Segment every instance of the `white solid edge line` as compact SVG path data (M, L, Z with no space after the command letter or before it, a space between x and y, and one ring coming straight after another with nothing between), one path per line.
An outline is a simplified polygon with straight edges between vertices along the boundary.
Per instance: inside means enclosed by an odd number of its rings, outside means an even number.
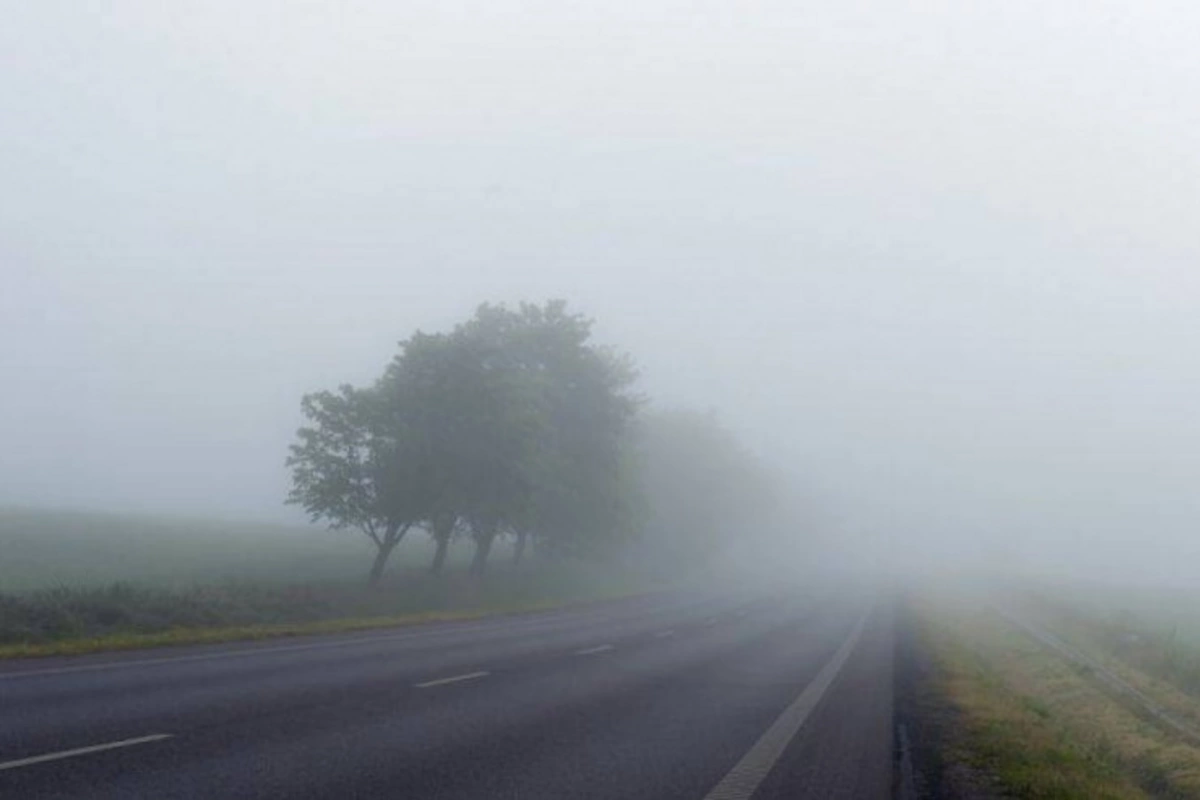
M84 755L159 741L172 738L173 734L155 734L146 736L52 753L24 758L0 763L0 771L22 767Z
M481 678L491 674L486 671L478 671L444 678L436 679L420 683L414 684L414 688L423 689L430 688L470 680Z
M595 654L608 651L615 649L614 645L610 644L605 644L594 647L577 651L575 654L581 656Z
M824 696L858 643L872 609L867 608L845 641L816 677L786 709L724 778L705 796L703 800L748 800L758 788Z
M675 635L675 631L673 629L661 631L655 634L655 637L660 639L665 638L671 637Z

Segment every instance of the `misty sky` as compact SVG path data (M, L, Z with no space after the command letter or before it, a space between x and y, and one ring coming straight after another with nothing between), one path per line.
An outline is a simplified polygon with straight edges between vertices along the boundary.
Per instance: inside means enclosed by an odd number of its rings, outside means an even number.
M633 352L644 370L643 389L662 403L714 408L755 448L788 469L828 523L939 548L1070 562L1097 569L1136 563L1148 575L1194 579L1200 562L1200 147L1200 9L1188 2L722 2L283 2L91 3L7 2L0 38L0 503L151 509L287 518L284 461L303 392L372 378L413 328L445 328L486 300L565 298L599 320L599 337Z

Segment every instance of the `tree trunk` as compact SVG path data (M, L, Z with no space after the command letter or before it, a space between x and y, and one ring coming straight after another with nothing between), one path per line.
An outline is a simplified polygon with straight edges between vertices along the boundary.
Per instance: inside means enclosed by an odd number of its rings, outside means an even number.
M389 525L381 539L377 540L377 553L368 578L369 585L376 586L379 582L391 553L404 537L410 526L397 524Z
M431 574L438 574L442 571L448 550L448 546L454 532L457 521L456 516L452 514L435 514L432 520L432 535L436 544L436 550L430 568Z
M386 542L378 547L377 553L368 577L368 584L375 587L379 582L386 565L388 558L398 542L397 541Z
M430 568L431 574L439 574L442 570L448 551L449 535L436 535L436 548Z
M485 570L488 557L496 535L495 529L482 532L475 535L476 547L470 569L470 574L477 577L482 576Z
M521 562L525 551L528 538L527 532L523 531L518 531L513 556L513 564L518 566Z

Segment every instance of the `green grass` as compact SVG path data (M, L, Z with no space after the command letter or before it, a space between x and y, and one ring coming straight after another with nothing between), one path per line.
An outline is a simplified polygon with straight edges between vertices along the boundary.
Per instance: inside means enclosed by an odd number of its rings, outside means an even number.
M337 619L305 623L265 624L205 628L172 628L152 633L129 632L42 642L0 645L0 659L56 656L180 645L260 640L296 636L352 632L440 621L475 619L497 613L533 610L539 607L451 612L431 612L389 616Z
M618 582L596 570L577 565L547 568L498 569L481 582L462 575L437 578L419 574L405 576L373 589L359 583L255 587L251 585L197 586L178 590L119 584L96 588L43 590L25 595L0 595L0 657L61 655L108 650L351 631L445 620L470 619L492 614L522 612L631 595L649 588L634 581Z
M362 579L370 565L372 545L362 534L352 530L331 531L320 525L284 525L176 517L52 510L0 508L0 593L24 592L57 586L88 587L131 581L143 585L173 586L190 583L231 581L278 584L311 581L349 581ZM416 530L393 555L393 566L423 566L432 555L426 534ZM467 557L465 545L451 554L459 563Z
M256 585L248 583L200 584L177 588L118 583L102 587L52 588L22 594L0 595L0 652L15 654L66 652L110 646L130 646L278 635L390 625L423 619L456 617L537 608L613 597L645 590L647 585L631 579L620 581L603 570L578 563L515 567L499 564L480 582L461 572L435 577L421 571L403 572L373 588L360 582Z
M472 620L490 616L546 610L570 604L564 599L522 604L496 605L466 610L417 612L397 615L339 618L311 622L243 625L218 627L176 627L154 632L125 632L38 642L0 645L0 659L77 655L102 652L184 645L262 640L301 636L375 630L436 622ZM575 603L588 602L576 597Z
M1200 697L1200 593L1194 590L1108 589L1093 588L1057 588L1035 592L1029 599L1030 607L1059 634L1091 653L1112 659L1164 682L1194 697Z
M652 587L647 579L587 564L509 564L505 550L499 547L484 581L470 579L462 568L470 549L461 545L448 562L446 575L430 576L425 569L431 552L424 535L416 535L393 555L393 563L380 586L369 589L363 580L373 552L364 538L347 531L134 516L18 510L0 512L0 657L80 653L101 650L336 632L535 609L630 594Z
M988 609L957 598L943 598L922 605L922 636L935 661L938 692L955 710L959 721L951 757L993 778L1009 796L1037 798L1200 798L1200 751L1147 723L1141 716L1104 692L1090 677Z

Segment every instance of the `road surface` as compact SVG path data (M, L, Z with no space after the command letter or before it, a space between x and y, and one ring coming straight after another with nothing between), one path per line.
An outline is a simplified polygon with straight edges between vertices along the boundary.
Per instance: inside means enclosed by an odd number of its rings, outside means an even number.
M667 593L550 612L350 635L0 664L0 798L584 798L738 800L777 798L873 798L890 796L892 769L891 609L865 595Z

